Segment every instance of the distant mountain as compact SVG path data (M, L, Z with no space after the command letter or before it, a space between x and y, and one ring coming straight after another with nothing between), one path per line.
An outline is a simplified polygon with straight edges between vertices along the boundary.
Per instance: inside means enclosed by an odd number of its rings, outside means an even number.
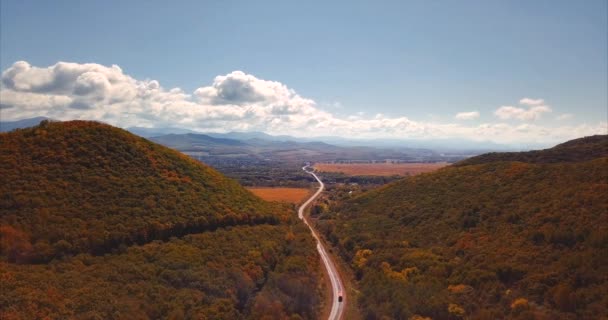
M285 135L274 136L261 132L231 132L227 133L204 133L213 137L241 140L258 139L270 141L316 142L321 142L342 147L368 147L400 149L432 149L438 151L462 151L473 152L502 150L500 151L523 150L527 150L544 146L541 144L532 144L534 143L511 145L499 144L488 141L475 141L463 139L360 139L332 136L306 137L297 137Z
M280 311L281 318L318 319L319 260L312 237L291 207L263 201L237 183L211 168L180 153L109 125L85 121L65 122L44 122L35 127L0 134L0 268L2 272L1 306L3 319L35 319L45 317L59 319L163 318L226 319L262 318ZM208 139L200 135L187 135L191 137Z
M608 224L608 155L605 136L593 136L567 142L550 149L530 152L481 155L431 173L403 179L345 202L335 204L318 223L327 238L335 244L339 252L353 268L360 292L358 302L364 317L372 319L411 319L416 316L440 319L608 319Z
M546 146L542 144L500 144L489 141L476 141L464 139L391 139L387 138L371 139L352 139L340 137L316 137L316 141L322 141L336 145L343 146L374 146L380 148L416 148L431 149L440 152L471 152L475 153L493 151L512 151L527 150Z
M302 142L287 140L268 140L260 138L252 138L245 140L239 140L213 137L209 135L189 134L173 134L149 138L161 144L198 157L229 157L233 160L235 157L265 159L291 162L314 161L347 161L351 160L364 161L372 161L390 159L396 159L413 162L428 161L448 161L452 159L427 149L410 149L406 148L396 149L365 147L351 147L337 146L318 141L308 142ZM457 156L453 159L461 160L464 156Z
M464 155L477 154L492 151L518 151L546 147L546 145L533 143L508 145L495 143L488 141L474 141L463 139L356 139L333 136L309 137L298 137L286 135L272 135L262 132L230 132L226 133L202 132L176 127L147 128L143 127L127 127L128 131L145 138L150 138L173 134L203 134L213 138L230 139L244 141L255 139L260 140L278 142L297 142L301 143L312 142L321 142L342 147L370 147L388 149L431 149L443 153L456 153ZM0 132L10 131L15 128L31 127L46 119L45 116L11 122L0 122Z
M608 157L608 135L595 135L569 141L548 149L525 152L517 152L489 153L467 159L457 164L460 166L487 163L501 161L516 161L530 163L552 163L567 162L586 161L601 157Z
M0 121L0 132L6 132L21 128L26 128L38 125L41 121L47 120L51 120L49 118L45 117L34 117L36 118L31 118L14 121Z
M156 128L134 127L129 127L125 129L132 133L142 137L147 138L165 135L170 134L175 134L200 133L198 132L182 128L174 128L170 127L164 128Z
M172 134L154 137L150 139L161 144L166 145L179 150L195 149L198 147L222 147L226 146L230 147L237 146L247 146L247 143L238 140L222 138L216 138L203 134L198 134L189 133L185 134Z
M290 136L283 135L279 136L270 135L262 132L229 132L227 133L204 133L207 135L218 138L222 138L240 140L244 140L257 139L271 141L297 141L300 139Z

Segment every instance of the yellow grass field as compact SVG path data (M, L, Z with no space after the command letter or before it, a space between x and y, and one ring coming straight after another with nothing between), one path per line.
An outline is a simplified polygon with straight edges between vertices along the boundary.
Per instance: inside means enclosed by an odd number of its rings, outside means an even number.
M276 187L278 188L264 187L248 187L247 189L249 190L259 197L267 201L278 201L287 202L291 203L298 204L305 200L310 194L310 190L306 188L284 188Z
M373 176L410 175L416 175L421 173L430 172L449 165L448 163L400 163L396 164L388 163L364 163L344 164L322 163L318 163L314 165L315 169L321 172L340 172L349 175L369 175Z

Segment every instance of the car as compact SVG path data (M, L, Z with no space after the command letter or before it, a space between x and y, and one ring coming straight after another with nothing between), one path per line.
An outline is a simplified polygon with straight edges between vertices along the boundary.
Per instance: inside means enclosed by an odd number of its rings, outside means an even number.
M343 301L343 297L341 293L338 297L338 302L342 302Z

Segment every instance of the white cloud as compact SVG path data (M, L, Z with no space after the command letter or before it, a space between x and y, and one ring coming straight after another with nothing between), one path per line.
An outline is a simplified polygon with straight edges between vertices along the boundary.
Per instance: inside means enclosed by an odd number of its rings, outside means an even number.
M527 98L524 98L520 99L519 103L522 105L534 106L543 105L545 104L543 99L535 99Z
M517 119L523 121L533 121L538 119L543 115L541 114L552 112L552 110L549 106L544 104L544 99L536 99L524 98L520 100L520 104L529 106L528 108L524 108L511 106L502 106L495 111L495 115L501 119L505 120L512 119Z
M557 120L565 120L573 118L573 115L569 113L566 113L562 114L556 117Z
M504 143L521 141L556 142L597 133L606 133L607 124L552 127L543 127L534 125L518 126L502 123L488 123L475 126L465 126L461 124L414 121L406 117L389 117L380 113L369 117L363 112L343 117L321 110L314 101L301 96L281 82L264 80L238 70L226 75L217 76L210 85L201 87L189 94L178 88L166 89L156 80L138 80L124 73L120 67L114 65L110 67L92 63L83 64L62 62L43 68L33 66L21 60L2 73L0 88L0 105L3 121L43 116L60 120L81 119L97 120L121 127L137 126L148 127L180 127L201 131L215 132L238 131L262 131L274 134L289 134L297 136L318 136L333 135L355 138L462 138L476 140L490 140ZM535 105L528 109L509 107L503 107L496 112L501 119L515 118L525 120L536 119L543 113L552 111L546 105ZM478 117L473 111L459 117L471 118Z
M480 114L478 111L474 111L470 112L462 112L458 113L455 115L455 119L460 120L471 120L479 118Z

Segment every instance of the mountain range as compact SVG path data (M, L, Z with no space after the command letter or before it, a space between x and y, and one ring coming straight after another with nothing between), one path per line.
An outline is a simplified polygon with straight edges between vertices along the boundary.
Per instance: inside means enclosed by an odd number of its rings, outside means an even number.
M207 132L202 132L176 127L160 127L156 128L138 127L127 127L128 131L145 138L149 138L172 134L204 134L211 137L238 140L244 140L257 139L269 141L320 142L343 147L373 147L389 149L431 149L442 153L475 154L491 151L508 151L529 150L547 147L546 144L531 143L523 144L499 144L488 141L474 141L463 139L409 139L405 138L399 139L357 139L333 136L313 137L297 137L286 135L272 135L262 132L229 132L225 133ZM48 117L36 117L15 121L0 121L0 132L6 132L18 128L32 127Z

